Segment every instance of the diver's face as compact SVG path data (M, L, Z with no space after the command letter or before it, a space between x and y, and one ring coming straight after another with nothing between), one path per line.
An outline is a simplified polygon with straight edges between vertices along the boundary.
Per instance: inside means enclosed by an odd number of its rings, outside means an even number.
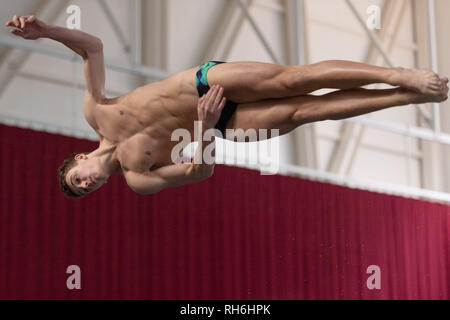
M79 195L84 196L100 188L106 181L107 177L103 175L100 167L98 161L89 158L85 155L77 155L75 158L78 164L71 169L70 169L66 177L66 179L71 188L75 193Z

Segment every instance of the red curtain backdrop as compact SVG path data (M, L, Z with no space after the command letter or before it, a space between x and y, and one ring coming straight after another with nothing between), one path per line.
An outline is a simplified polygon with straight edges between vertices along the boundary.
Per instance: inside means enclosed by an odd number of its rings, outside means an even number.
M90 151L97 147L95 143L44 133L4 126L0 126L0 189L0 299L448 299L450 280L449 233L450 229L449 206L356 190L284 176L262 176L257 171L217 165L214 177L196 184L167 190L153 196L140 196L130 191L120 177L114 177L98 192L81 200L66 199L58 189L56 170L66 156L75 151ZM381 290L369 290L366 285L367 269L371 264L381 267ZM68 265L78 265L81 269L81 290L68 290L66 285Z

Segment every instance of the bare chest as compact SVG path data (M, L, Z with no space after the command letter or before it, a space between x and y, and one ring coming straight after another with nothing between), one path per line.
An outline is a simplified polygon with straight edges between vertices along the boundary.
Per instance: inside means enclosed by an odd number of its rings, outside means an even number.
M126 171L130 170L136 172L146 172L157 168L167 164L170 159L170 152L167 151L168 147L163 140L153 138L145 133L138 133L120 143L118 147L118 158L121 164L122 168Z

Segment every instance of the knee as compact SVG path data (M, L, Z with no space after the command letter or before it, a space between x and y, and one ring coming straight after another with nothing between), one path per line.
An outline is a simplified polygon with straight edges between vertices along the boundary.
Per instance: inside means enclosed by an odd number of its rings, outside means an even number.
M297 89L302 86L306 84L310 81L311 75L311 66L299 66L297 67L290 67L285 71L283 72L282 79L282 84L285 88L290 90Z
M330 116L333 116L326 107L329 102L327 98L314 96L310 96L302 97L301 103L297 105L297 109L293 115L292 120L298 125L302 125L315 122L327 120L333 120Z
M309 107L302 106L302 107L297 109L293 114L291 119L293 123L297 126L299 126L313 122L314 122L314 115L312 111Z

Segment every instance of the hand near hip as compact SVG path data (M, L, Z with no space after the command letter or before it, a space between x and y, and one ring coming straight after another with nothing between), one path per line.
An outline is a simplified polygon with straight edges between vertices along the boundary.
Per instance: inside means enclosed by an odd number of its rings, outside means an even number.
M197 106L199 120L203 122L204 129L214 128L220 117L223 108L226 102L226 98L222 96L224 92L224 88L218 85L213 85L207 94L203 95L200 99Z

